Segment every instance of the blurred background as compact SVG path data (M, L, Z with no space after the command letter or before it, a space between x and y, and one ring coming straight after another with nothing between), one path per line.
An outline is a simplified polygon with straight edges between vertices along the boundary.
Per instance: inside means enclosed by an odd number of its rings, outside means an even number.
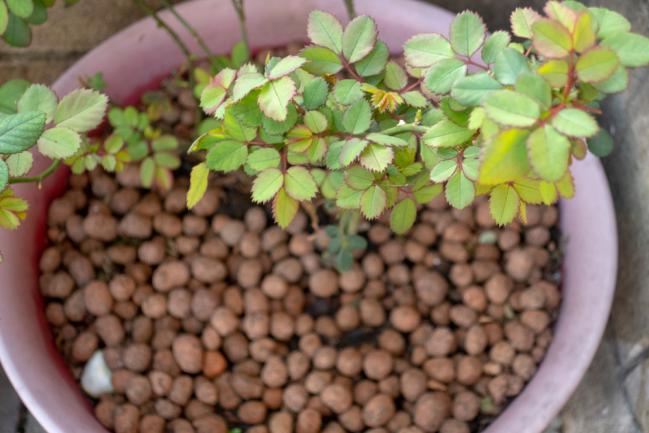
M605 337L590 369L579 388L558 419L547 433L649 433L649 68L633 73L628 92L610 99L606 104L604 122L616 140L616 150L603 161L610 183L616 207L620 245L618 284L615 302ZM35 82L50 84L72 63L103 40L142 17L142 13L131 0L83 0L66 11L61 5L52 9L47 24L34 28L34 41L28 49L13 49L0 42L0 82L19 77ZM517 6L542 7L544 0L426 0L456 12L471 8L483 16L490 30L508 28L510 12ZM0 369L0 433L36 433L42 431L20 402ZM625 15L633 23L633 31L649 35L649 0L582 0L585 4L609 7ZM157 0L150 0L148 4L155 5Z

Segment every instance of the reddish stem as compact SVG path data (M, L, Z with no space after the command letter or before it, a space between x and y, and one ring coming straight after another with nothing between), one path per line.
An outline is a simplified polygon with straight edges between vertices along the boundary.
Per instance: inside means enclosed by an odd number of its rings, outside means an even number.
M587 112L600 115L602 114L602 111L599 109L585 105L581 103L575 102L572 103L573 107L574 107Z
M344 57L340 56L341 63L342 63L344 67L354 79L360 82L364 82L364 80L354 69L347 61Z

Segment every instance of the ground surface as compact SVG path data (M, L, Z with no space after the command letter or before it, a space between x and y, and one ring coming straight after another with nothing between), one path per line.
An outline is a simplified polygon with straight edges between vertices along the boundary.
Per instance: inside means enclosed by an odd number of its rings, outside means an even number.
M649 70L634 73L629 92L610 101L606 110L608 114L607 123L617 142L617 149L604 163L611 185L616 207L620 240L619 273L616 298L606 334L591 368L560 418L552 428L552 432L573 433L632 433L649 432L649 315L649 256L646 252L649 242L649 194L649 84ZM51 13L49 23L36 30L33 46L26 50L14 50L0 44L0 82L16 77L49 83L78 57L104 39L140 17L131 0L84 0L68 12L57 8ZM23 407L0 370L0 433L40 433L44 432ZM467 7L481 12L492 30L507 25L508 13L515 6L541 4L542 0L432 0L429 1L459 12ZM618 10L631 19L635 31L649 34L649 0L591 0L586 3L602 5Z

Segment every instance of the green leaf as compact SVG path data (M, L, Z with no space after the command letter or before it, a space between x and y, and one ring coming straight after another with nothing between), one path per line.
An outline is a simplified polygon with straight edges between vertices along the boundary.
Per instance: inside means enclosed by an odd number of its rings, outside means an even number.
M615 93L623 91L628 87L629 78L628 74L627 69L620 65L614 72L611 77L601 82L597 83L592 83L594 87L601 92L606 93Z
M6 160L7 165L9 170L9 174L13 177L23 176L29 172L32 166L33 162L33 156L31 152L27 151L22 152L10 155Z
M355 102L363 98L364 96L361 85L358 81L351 79L345 79L337 82L334 87L333 94L336 100L341 104L346 105L350 105Z
M374 185L369 188L362 194L360 204L360 209L363 215L368 219L374 219L381 215L385 209L387 199L385 191L377 185Z
M6 187L8 183L9 177L9 169L6 162L4 160L0 159L0 190L4 190Z
M269 168L277 168L280 163L280 155L278 151L272 148L260 148L252 151L248 157L247 162L248 166L252 169L256 171L260 171Z
M176 137L169 134L165 134L158 137L152 141L151 146L154 151L176 150L178 147L178 141Z
M480 48L484 40L486 28L480 16L473 12L465 11L455 16L451 26L450 37L452 48L458 53L470 57Z
M194 207L203 197L207 189L209 170L207 166L203 161L192 168L190 176L190 185L186 199L187 208L190 209Z
M326 117L321 113L317 111L308 111L304 116L305 125L315 134L323 133L328 127L328 122Z
M349 168L346 172L346 181L348 185L352 188L356 190L365 190L371 186L374 182L374 176L372 172L362 167L358 166L354 166Z
M387 45L381 41L377 41L376 45L370 53L364 58L356 63L354 67L358 74L363 77L367 77L380 74L385 68L390 54Z
M622 15L614 11L605 8L595 7L591 7L589 10L593 16L597 25L597 36L601 39L605 39L616 34L629 32L631 29L631 23Z
M504 125L524 127L532 126L540 118L540 106L536 101L525 95L509 90L501 90L491 93L485 100L484 107L488 116L493 120Z
M38 112L25 112L13 115L9 115L0 119L0 153L5 154L12 154L24 151L34 145L43 132L45 121L45 114Z
M408 83L408 77L406 73L400 65L393 61L389 61L386 66L384 79L384 83L389 89L396 90L400 90L405 87Z
M475 195L475 188L474 183L465 176L461 171L457 171L450 179L446 185L445 194L447 200L450 205L457 209L463 209L473 202Z
M15 114L17 111L17 103L26 90L30 85L29 81L18 79L14 79L6 82L0 86L0 113L9 114Z
M57 108L54 116L54 120L57 126L65 127L78 132L86 132L93 129L99 125L103 119L107 108L108 98L104 95L96 91L87 89L78 89L65 96L60 102Z
M344 31L342 43L342 51L344 56L350 63L354 63L366 57L372 50L376 43L377 31L375 22L369 16L358 16L351 21L347 26Z
M552 87L561 88L565 86L568 80L569 67L567 62L563 60L551 60L538 67L537 71Z
M260 108L267 117L280 122L286 119L288 111L287 106L290 100L294 97L296 90L294 81L290 77L286 76L275 81L270 82L264 85L259 95L258 103Z
M499 54L509 45L511 38L508 32L502 31L496 31L489 36L486 40L484 46L482 50L482 60L489 64L493 64L496 60Z
M572 39L570 33L558 22L548 19L543 18L535 22L532 27L533 33L533 45L536 50L544 56L548 58L565 58L571 51L573 47Z
M462 169L464 173L469 179L473 180L477 180L479 177L479 172L480 164L478 158L471 158L465 157L462 163Z
M250 60L250 52L248 47L245 41L239 41L234 44L231 53L231 66L234 68L238 68L242 66Z
M100 162L105 171L114 172L117 164L117 160L115 156L110 154L106 154L101 157L101 161Z
M153 184L154 179L155 175L155 161L150 157L146 157L148 158L144 159L140 167L140 179L142 186L146 188L150 188Z
M351 134L360 134L368 130L370 126L372 118L372 110L368 102L364 99L360 99L353 104L345 111L342 122L345 131Z
M394 153L393 153L392 149L384 146L372 143L366 147L361 154L360 158L360 162L362 166L372 171L379 172L384 171L391 162L392 162Z
M383 134L379 133L371 133L366 136L367 140L371 141L371 142L388 146L399 147L403 147L409 145L405 140L401 138Z
M275 64L272 68L268 71L267 76L269 79L274 80L285 76L293 72L302 66L307 60L301 57L292 55L288 55Z
M38 149L40 153L52 159L61 159L69 157L75 154L80 147L81 139L80 135L75 131L69 128L61 126L59 126L45 131L38 140Z
M533 33L532 28L533 24L541 18L539 14L530 8L517 8L511 15L510 20L513 34L519 37L527 39L532 38Z
M352 137L344 141L339 157L339 161L342 166L347 166L359 157L361 152L364 150L368 143L368 141L357 138Z
M397 234L405 234L412 226L416 219L416 204L412 199L408 198L401 201L395 205L391 212L390 219L390 226L393 232Z
M6 31L9 21L9 14L8 9L6 5L3 1L0 1L0 35L1 35Z
M541 178L547 181L558 181L563 176L567 169L571 145L570 141L563 135L559 133L550 124L537 129L528 137L527 144L529 155L529 159L534 170Z
M9 18L6 29L2 37L9 45L16 47L26 47L31 44L32 37L31 30L25 21L12 13L9 13Z
M550 0L544 5L544 10L548 17L560 24L570 32L574 30L575 22L576 24L577 14L569 7L565 3L558 0Z
M540 183L545 181L540 181L532 179L527 178L523 178L516 181L513 185L520 199L526 203L533 204L539 204L543 203L543 198L540 191Z
M40 111L46 115L46 123L49 123L53 118L57 105L57 96L46 86L38 84L34 84L29 87L18 101L17 108L19 112L32 111Z
M290 224L297 213L299 206L299 202L289 196L283 188L281 188L276 195L273 202L273 213L275 220L280 227L285 228Z
M296 166L288 169L285 175L284 184L286 191L289 195L297 200L309 200L316 196L317 186L309 171L305 168Z
M544 78L537 74L530 73L526 73L520 75L516 83L516 91L532 98L541 105L541 107L545 110L550 108L552 101L552 89Z
M595 155L599 157L604 157L609 155L613 151L614 145L614 141L612 137L605 129L601 128L596 135L592 137L587 140L589 150Z
M553 118L551 123L559 132L572 137L590 137L595 135L598 131L599 127L595 119L589 114L579 109L571 108L567 108L562 110Z
M453 50L449 41L439 34L420 34L409 39L404 46L404 53L407 64L416 68L427 68L440 61L453 58L454 54Z
M579 57L576 66L576 71L579 79L584 82L593 83L601 82L611 77L618 67L619 63L618 57L614 51L610 49L601 47L590 50Z
M345 209L356 209L360 207L361 198L363 192L356 190L345 184L340 187L336 195L336 206Z
M282 187L284 183L284 176L280 170L275 168L269 168L258 174L253 181L252 192L252 200L256 203L264 203L273 198Z
M272 135L280 135L285 133L291 129L296 124L298 116L297 111L294 105L290 104L287 108L287 117L282 121L277 121L262 115L262 125L265 132ZM255 138L254 130L250 130L251 138L246 138L246 142Z
M440 162L434 166L430 172L430 178L433 182L440 183L447 181L457 170L457 161L454 159L447 159Z
M343 37L343 30L339 21L332 15L326 12L315 10L309 14L307 30L309 38L313 43L327 48L336 53L342 53Z
M262 86L268 82L268 79L260 73L256 71L251 72L239 75L235 81L232 91L232 98L233 102L239 101L249 94L253 90ZM219 85L218 87L206 88L201 97L201 106L204 108L209 108L219 104L223 101L225 94L225 89Z
M33 0L5 0L7 5L10 12L17 16L21 18L29 18L33 12L34 8Z
M246 160L248 155L248 149L242 142L228 140L216 143L208 152L206 158L207 165L211 170L227 172L238 170Z
M168 168L174 170L180 167L181 162L179 158L175 153L167 152L156 152L153 156L155 162L158 167L164 168Z
M602 46L608 47L614 50L617 54L622 64L627 67L639 67L649 65L649 39L645 36L633 33L617 33L603 40Z
M519 199L518 195L513 187L508 185L499 185L492 190L489 201L490 212L496 223L502 226L511 223L518 212L519 206Z
M416 91L411 91L401 94L405 102L409 105L416 108L424 108L428 105L428 101L424 95L420 91L414 90Z
M441 94L448 93L457 80L466 75L467 69L467 65L463 62L457 59L446 59L438 62L428 69L425 78L425 85L431 92Z
M310 46L305 48L300 52L300 56L304 58L308 61L302 68L315 75L330 75L338 73L343 67L339 55L327 48L318 46Z
M502 88L502 85L487 73L486 72L474 74L458 79L451 90L451 96L461 104L468 107L481 104L486 96L493 91Z
M305 85L303 93L303 102L306 109L311 110L317 109L325 103L329 90L327 82L322 77L317 77Z
M443 186L440 184L431 185L425 186L413 192L413 197L418 204L426 204L430 202L434 198L440 194L443 190Z
M513 48L505 48L497 57L493 69L495 78L501 83L505 85L514 85L521 74L524 73L529 72L529 66L527 58Z
M500 132L489 142L485 146L483 150L482 160L482 164L480 168L479 183L486 185L494 185L514 181L526 175L529 171L529 166L527 155L526 141L529 135L529 131L518 129L509 129Z
M422 142L426 145L436 147L449 147L459 145L464 143L473 137L474 131L468 129L460 126L448 120L444 119L431 127L424 135L422 138Z
M582 53L590 48L595 44L596 40L593 18L591 14L586 12L577 16L575 27L572 37L574 47L577 52Z

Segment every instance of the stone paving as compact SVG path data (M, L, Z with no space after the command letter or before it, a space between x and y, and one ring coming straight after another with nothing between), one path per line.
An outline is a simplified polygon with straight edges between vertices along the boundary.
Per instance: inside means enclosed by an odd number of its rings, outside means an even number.
M559 419L549 428L547 433L649 433L649 319L646 313L649 309L649 225L645 224L649 219L649 86L649 70L633 73L628 92L606 103L607 123L617 142L617 150L603 162L609 178L617 212L620 241L619 275L615 302L607 330L592 366ZM0 43L0 82L16 77L49 83L89 48L142 16L130 0L83 0L68 12L57 6L51 13L49 23L35 30L33 46L25 50L10 49ZM44 433L42 429L23 407L0 369L0 433ZM544 0L428 0L457 12L469 8L481 12L491 29L507 27L508 11L519 5L539 6ZM590 0L585 3L606 6L620 12L631 19L635 31L649 34L649 0Z

